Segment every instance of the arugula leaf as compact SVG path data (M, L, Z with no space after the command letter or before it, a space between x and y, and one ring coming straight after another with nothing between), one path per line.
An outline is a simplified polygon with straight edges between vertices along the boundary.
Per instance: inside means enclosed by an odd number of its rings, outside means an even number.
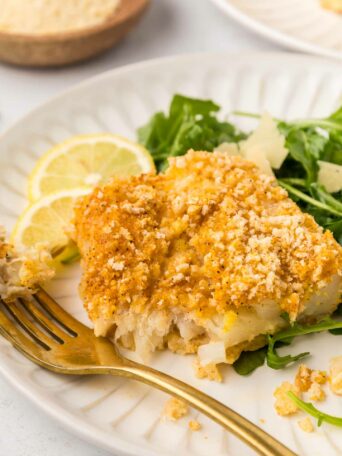
M329 330L342 330L342 321L336 321L329 317L327 317L318 323L311 325L303 325L295 323L288 329L279 332L272 336L268 334L268 347L266 360L268 366L274 369L281 369L292 363L309 355L309 352L305 352L294 356L290 355L282 356L277 355L276 344L282 341L286 341L295 337L305 335L305 334L316 333Z
M333 416L320 411L309 402L306 402L297 397L292 391L288 391L287 394L292 401L301 409L318 420L318 426L321 426L322 423L325 422L335 426L342 427L342 418Z
M330 116L324 119L307 119L290 122L278 121L278 128L285 138L289 154L282 166L276 173L279 183L289 192L289 196L305 211L313 215L319 224L332 231L337 241L342 244L341 226L342 216L342 191L334 195L329 194L317 181L319 165L317 160L321 160L342 165L342 106Z
M278 127L281 133L285 134L286 139L285 144L286 147L289 151L290 156L296 161L300 163L304 169L306 174L307 183L315 182L317 178L318 166L317 162L319 159L326 143L327 139L322 136L312 129L305 130L294 127L289 128L283 123L279 123Z
M286 189L291 197L293 196L300 200L304 201L315 207L328 212L338 217L342 217L342 211L337 210L329 204L324 203L301 191L287 183L286 180L278 179L278 183L284 188Z
M268 366L276 370L285 368L286 366L303 358L308 356L311 353L307 352L304 352L294 356L291 355L281 356L276 352L276 344L272 336L268 336L268 348L266 358Z
M342 166L342 132L335 131L331 132L330 130L329 135L329 141L326 142L324 149L321 155L321 160L337 164Z
M242 352L238 360L235 361L233 365L235 371L241 375L248 375L256 369L264 364L265 358L268 366L274 369L281 369L311 354L306 352L295 355L289 355L281 356L277 354L277 349L285 345L289 345L295 337L307 334L328 331L336 335L342 334L342 321L337 321L328 317L318 323L311 325L302 325L295 323L289 328L279 332L272 336L267 334L267 345L255 351L248 351ZM342 315L342 306L341 304L333 316L338 316ZM286 314L282 316L286 320Z
M325 188L321 185L317 183L313 183L310 185L310 189L313 195L319 200L337 211L342 217L342 200L340 201L325 190Z
M224 142L238 142L247 136L240 132L230 123L223 121L219 121L215 115L219 111L220 107L211 100L206 100L196 99L179 95L175 95L172 100L168 115L161 112L156 113L145 126L138 129L138 140L142 144L149 150L155 162L157 169L160 171L168 167L167 158L185 154L190 149L212 151L215 147Z
M259 349L254 351L250 351L242 352L239 358L233 363L233 367L236 372L240 375L244 376L248 375L256 369L264 364L266 357L267 347L263 347Z

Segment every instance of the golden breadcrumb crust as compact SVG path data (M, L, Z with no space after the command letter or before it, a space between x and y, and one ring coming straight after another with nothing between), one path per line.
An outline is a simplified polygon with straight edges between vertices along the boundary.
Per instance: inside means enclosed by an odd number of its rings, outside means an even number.
M310 433L314 432L314 426L309 416L304 418L298 421L298 424L301 429L305 432Z
M6 242L5 235L5 231L0 224L0 299L7 301L14 300L19 297L24 298L29 298L35 291L38 285L49 280L54 276L55 272L51 266L51 257L46 249L37 247L20 252L15 249L14 246Z
M187 155L170 160L170 166L164 174L152 174L114 179L102 188L97 188L78 202L74 216L75 239L81 251L83 274L80 291L91 319L108 318L133 306L138 313L150 309L177 308L181 312L196 311L198 317L209 318L218 313L225 314L229 309L237 310L242 307L250 307L265 300L274 300L294 318L300 311L306 299L329 283L334 275L342 273L342 250L329 231L324 232L309 214L304 214L272 177L262 174L254 164L239 157L233 157L221 152L210 153L189 151Z
M205 366L201 366L201 365L198 359L196 358L193 365L196 377L200 379L207 379L211 381L215 381L221 383L223 379L222 375L219 368L217 364L211 363L210 363Z
M295 379L295 384L301 392L307 392L313 387L315 391L316 386L312 385L324 385L327 381L327 375L326 371L317 370L313 370L304 364L301 364L298 369Z
M189 413L189 406L182 400L175 397L171 397L165 404L163 414L165 416L172 421L176 421L185 416Z
M201 423L196 420L190 420L188 424L190 430L195 432L200 430L202 427Z
M275 401L274 406L277 412L281 416L286 416L294 414L298 411L298 407L287 394L290 391L294 393L297 397L301 397L301 393L297 386L292 384L288 381L284 381L279 387L277 387L273 394L276 400Z

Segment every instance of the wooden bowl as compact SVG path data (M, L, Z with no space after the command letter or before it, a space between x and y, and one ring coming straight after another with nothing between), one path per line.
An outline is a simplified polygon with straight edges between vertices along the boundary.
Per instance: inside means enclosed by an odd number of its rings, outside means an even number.
M4 32L0 32L0 60L16 65L41 67L58 66L66 65L86 60L103 52L109 49L129 32L144 12L151 0L121 0L121 2L113 15L98 25L70 32L49 34L33 35Z

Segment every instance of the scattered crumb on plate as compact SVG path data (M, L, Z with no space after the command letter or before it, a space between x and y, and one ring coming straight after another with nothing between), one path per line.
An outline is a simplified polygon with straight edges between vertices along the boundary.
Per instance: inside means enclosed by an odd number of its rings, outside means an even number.
M295 395L299 397L301 393L297 386L292 384L288 381L284 381L274 392L274 396L276 399L274 406L278 414L282 416L286 416L294 414L298 411L297 405L288 397L287 392L292 391Z
M200 430L202 427L201 423L200 423L196 420L190 420L189 423L189 428L190 430L195 432L196 431Z
M173 397L168 400L165 405L163 415L165 416L172 421L176 421L181 418L188 414L189 410L189 406L183 401L177 398Z
M317 386L312 385L324 385L327 381L327 374L325 371L317 370L313 370L308 367L304 364L301 364L298 369L295 379L295 384L301 392L307 392L312 388L316 391L318 391Z
M331 359L329 365L330 388L332 392L338 395L342 395L342 356L338 356Z
M327 372L325 371L317 370L313 370L311 376L311 378L312 382L317 383L321 385L325 384L327 381Z
M0 224L0 298L6 301L11 301L17 298L29 298L35 291L38 284L49 280L54 276L55 272L50 266L51 257L47 250L42 246L38 246L18 252L11 244L7 243L4 229Z
M305 365L301 364L298 369L295 379L295 384L298 389L302 392L304 392L308 391L310 387L312 382L311 379L312 370Z
M309 398L314 401L322 401L324 400L326 396L325 393L322 388L318 383L314 382L313 382L310 387L308 391Z
M310 418L308 417L306 417L298 421L298 424L299 426L304 432L311 433L314 431L314 427L312 422Z
M196 377L200 379L207 379L213 381L222 382L222 375L220 371L218 366L216 364L210 363L209 364L205 366L201 366L201 365L198 359L197 358L194 362L194 368Z

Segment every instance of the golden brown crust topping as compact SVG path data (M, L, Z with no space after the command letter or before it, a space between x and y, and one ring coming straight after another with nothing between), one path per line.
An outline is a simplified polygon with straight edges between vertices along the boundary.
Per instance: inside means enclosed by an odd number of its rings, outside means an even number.
M135 306L137 310L143 310L148 306L152 308L176 307L185 312L196 309L199 316L207 317L243 306L252 306L265 299L276 300L284 310L295 316L307 298L328 284L334 275L342 273L342 250L329 231L324 233L311 216L303 213L273 178L260 173L254 164L238 157L232 157L220 152L211 153L190 151L186 156L174 158L165 174L112 179L111 183L83 198L76 207L75 214L76 240L81 250L84 273L81 285L81 293L92 320L102 316L109 317L117 312L124 312L128 306Z

